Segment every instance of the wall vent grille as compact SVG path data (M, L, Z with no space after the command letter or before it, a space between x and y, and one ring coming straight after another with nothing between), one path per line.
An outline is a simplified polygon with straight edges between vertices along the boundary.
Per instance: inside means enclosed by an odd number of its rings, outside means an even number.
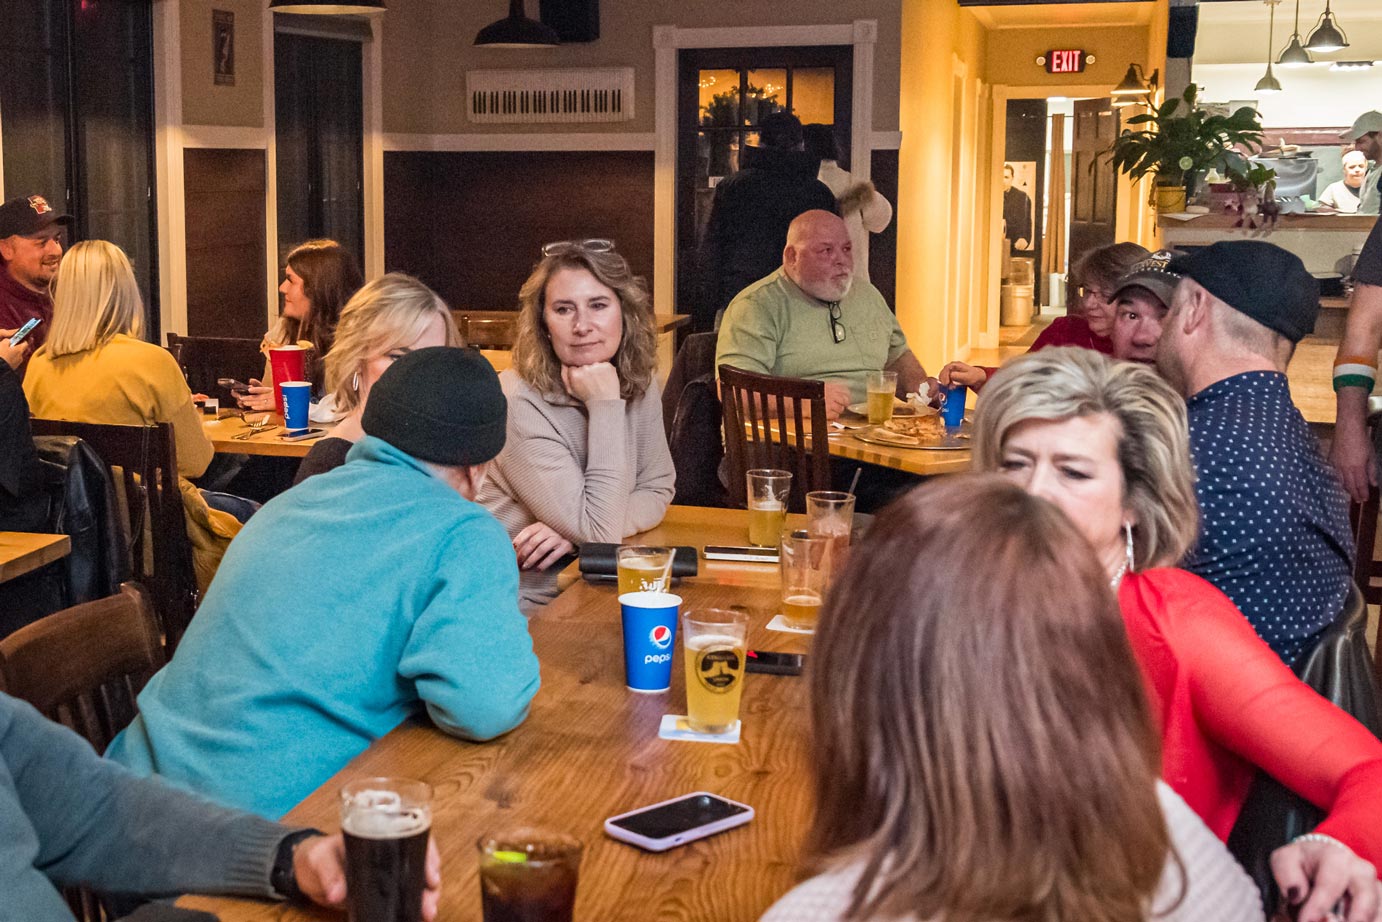
M593 69L488 70L469 71L466 76L469 118L474 123L568 123L629 121L634 118L633 68L601 68Z

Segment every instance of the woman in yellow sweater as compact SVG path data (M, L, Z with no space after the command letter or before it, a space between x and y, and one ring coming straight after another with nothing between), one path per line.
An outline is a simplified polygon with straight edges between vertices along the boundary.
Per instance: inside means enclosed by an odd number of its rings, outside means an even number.
M130 262L121 249L106 241L95 240L76 243L64 257L54 282L54 320L47 342L31 359L23 387L34 417L113 425L173 424L178 471L183 479L202 475L215 453L204 432L181 368L167 350L137 338L143 322L143 306ZM197 491L185 483L183 494L199 581L208 582L227 543L240 526L230 514L209 509Z

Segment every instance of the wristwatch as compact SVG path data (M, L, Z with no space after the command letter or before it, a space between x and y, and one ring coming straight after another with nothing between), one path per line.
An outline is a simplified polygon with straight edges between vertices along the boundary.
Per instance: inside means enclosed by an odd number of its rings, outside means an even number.
M306 829L289 834L279 843L270 876L271 887L283 899L294 902L307 902L308 899L299 886L296 877L294 866L294 855L296 847L303 841L312 837L324 835L321 831L314 829Z

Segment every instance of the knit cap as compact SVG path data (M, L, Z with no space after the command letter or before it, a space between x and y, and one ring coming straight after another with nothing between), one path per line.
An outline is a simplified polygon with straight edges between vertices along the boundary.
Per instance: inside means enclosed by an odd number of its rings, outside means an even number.
M467 348L441 346L419 349L396 360L370 389L362 421L364 431L419 459L449 466L480 464L497 457L505 444L507 403L494 368L478 351Z

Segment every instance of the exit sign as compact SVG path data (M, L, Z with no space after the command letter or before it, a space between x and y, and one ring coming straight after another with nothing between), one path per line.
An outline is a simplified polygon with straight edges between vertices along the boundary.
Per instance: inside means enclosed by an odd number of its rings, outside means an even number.
M1038 59L1038 63L1043 64L1047 72L1053 74L1069 74L1080 73L1084 71L1087 63L1092 62L1093 57L1080 49L1049 50L1043 57Z

